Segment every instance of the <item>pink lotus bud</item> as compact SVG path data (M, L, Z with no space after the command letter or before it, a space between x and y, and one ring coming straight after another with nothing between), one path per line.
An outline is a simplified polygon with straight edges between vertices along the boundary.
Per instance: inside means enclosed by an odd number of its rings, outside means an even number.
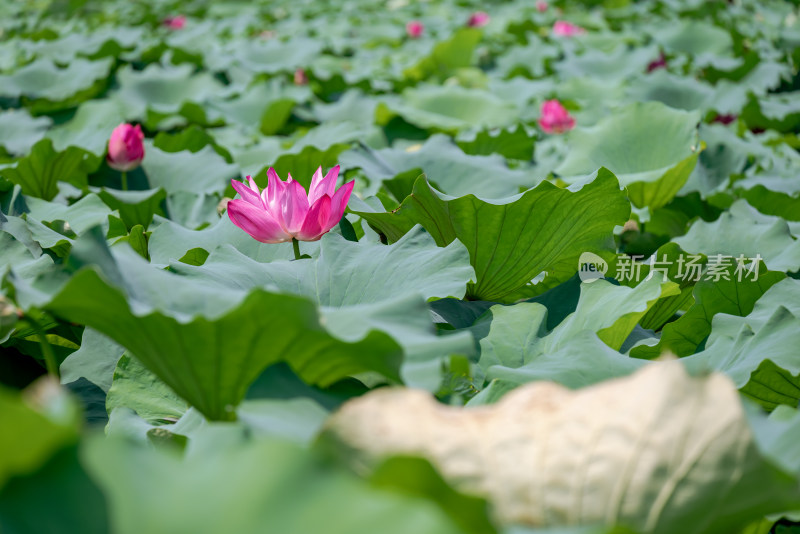
M538 12L545 12L548 8L548 4L545 0L540 0L536 2L535 6Z
M123 122L112 131L108 144L107 162L110 167L119 171L126 172L138 167L143 159L145 154L143 142L144 135L139 124L135 126Z
M424 26L422 22L414 20L416 21L411 21L407 23L406 28L406 32L409 37L413 38L417 38L421 36L424 30Z
M281 180L273 168L268 169L268 186L260 192L252 177L248 176L249 185L233 180L231 184L241 197L230 201L227 206L227 212L232 222L255 239L264 243L279 243L296 239L300 241L316 241L336 225L342 217L354 186L354 181L347 182L337 190L336 184L340 168L338 164L323 177L321 168L317 169L312 179L308 194L301 184L293 180L290 173L286 182Z
M307 85L309 80L306 73L304 69L299 68L294 72L293 80L294 84L299 86L303 85Z
M182 15L171 17L166 17L163 21L163 25L170 29L176 30L183 29L186 23L186 17Z
M667 68L668 64L665 57L662 52L657 60L650 62L647 67L647 72L649 73L660 68Z
M586 33L584 29L576 25L574 25L568 22L559 20L554 23L552 31L554 35L559 36L570 37L581 34Z
M738 116L734 114L720 114L715 117L712 122L719 123L724 124L722 125L727 125L737 120Z
M541 128L547 133L553 133L560 134L572 129L575 125L575 120L563 106L559 101L554 99L546 101L541 105L540 116L538 122Z
M476 28L485 26L489 23L490 19L489 15L485 12L480 11L472 14L468 20L467 26Z

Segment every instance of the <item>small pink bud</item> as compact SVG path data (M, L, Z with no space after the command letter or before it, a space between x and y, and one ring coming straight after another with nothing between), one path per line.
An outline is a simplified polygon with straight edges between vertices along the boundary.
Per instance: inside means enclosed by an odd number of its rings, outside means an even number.
M422 22L414 20L407 23L406 28L406 32L409 37L414 38L419 38L424 31L424 26Z
M584 29L576 25L572 24L568 22L559 20L554 23L552 31L554 35L559 36L570 37L581 34L586 33Z
M647 67L647 73L652 72L660 68L667 68L668 64L665 57L662 52L657 60L650 62Z
M308 78L306 73L304 69L298 68L295 72L293 78L294 84L300 86L308 84Z
M541 105L540 116L538 122L540 126L546 133L551 133L560 134L572 129L575 125L575 120L563 106L559 101L554 99L546 101Z
M176 30L183 29L186 23L186 17L183 15L179 15L172 17L166 17L163 21L163 25L170 29Z
M143 141L144 135L139 125L134 126L130 124L124 123L118 126L113 130L108 143L108 150L107 159L108 165L114 169L122 172L126 172L138 167L143 159L145 154Z
M480 11L472 14L468 20L467 26L476 28L484 26L488 24L490 20L490 16L486 12Z
M545 12L548 8L548 4L545 0L540 0L536 2L535 6L538 12Z

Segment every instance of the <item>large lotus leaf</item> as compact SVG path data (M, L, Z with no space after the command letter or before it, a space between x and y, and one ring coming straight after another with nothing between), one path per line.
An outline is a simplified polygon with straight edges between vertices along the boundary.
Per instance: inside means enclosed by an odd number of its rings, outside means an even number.
M22 47L31 54L53 60L60 64L67 64L75 60L79 56L90 57L95 60L100 57L115 56L122 50L133 48L143 37L144 29L140 27L107 25L92 28L90 32L73 31L62 35L56 39L44 39L32 41L23 41Z
M797 358L796 349L800 340L800 281L788 278L775 284L756 302L752 312L743 317L719 313L713 318L711 331L704 351L683 359L688 365L700 370L711 369L719 370L729 375L745 394L755 399L769 409L781 404L796 406L800 400L800 363Z
M492 93L506 101L514 103L520 111L520 119L529 120L536 117L538 110L529 105L533 100L545 99L550 94L556 90L556 84L554 80L550 78L535 80L530 80L520 77L516 77L509 80L505 80L491 79L489 83L489 89Z
M43 254L42 247L35 239L25 222L15 217L6 217L0 211L0 274L5 275L11 268L20 278L33 278L46 271L53 265L53 261L48 254ZM4 339L1 335L0 340Z
M23 239L27 247L35 254L34 248L30 245L31 241L36 247L49 250L59 257L63 257L67 255L73 242L72 238L51 228L35 218L27 216L17 217L9 216L0 225L0 229L7 233L12 235L17 239Z
M113 372L113 380L107 393L106 402L106 407L109 413L121 407L133 410L143 419L151 423L176 422L186 411L188 407L184 401L155 375L134 358L126 354L120 358Z
M577 271L579 256L586 251L601 253L608 250L608 241L613 227L624 223L629 214L630 206L614 175L606 169L600 169L593 180L578 189L561 189L546 181L521 195L498 201L484 201L472 195L455 198L444 195L435 190L421 177L415 182L413 193L392 213L379 213L365 203L351 202L350 209L363 217L392 241L397 241L415 225L420 224L433 236L439 246L444 246L457 239L466 246L477 277L476 283L469 286L467 294L472 299L496 301L526 285L543 271L547 272L545 283L553 284L565 281Z
M475 49L481 38L482 32L474 28L462 28L454 33L451 38L435 44L429 55L420 60L416 65L405 70L404 75L414 80L422 80L435 76L444 77L461 68L469 67L472 63Z
M789 79L791 75L787 64L770 60L762 59L754 68L741 78L735 81L723 79L716 84L716 95L713 107L720 113L728 113L739 114L748 102L750 94L760 97L768 96L768 92L779 87L782 79ZM778 99L782 98L779 93Z
M404 357L400 372L400 376L409 387L438 391L442 381L442 373L451 355L471 357L475 352L473 339L467 332L438 336L431 318L429 309L424 300L413 293L407 296L376 302L342 307L322 309L322 320L326 327L335 332L340 338L350 341L361 339L371 331L376 330L388 333L403 349Z
M0 148L4 148L8 154L19 156L26 155L30 150L43 136L52 123L51 119L47 117L32 118L26 110L6 110L0 114Z
M24 395L0 385L0 407L4 416L0 419L0 487L4 486L11 476L28 474L37 470L59 449L75 442L77 438L78 415L72 401L58 385L49 379L43 379L30 387Z
M98 158L89 158L87 153L80 148L70 147L63 151L55 151L49 139L43 139L35 144L30 154L9 166L0 166L0 176L22 187L22 192L27 195L49 200L53 199L58 193L59 189L58 183L63 180L79 187L87 187L87 173L96 169L99 164Z
M373 123L375 110L378 100L375 96L364 94L360 89L349 89L341 95L337 101L330 103L323 103L321 102L312 104L312 116L317 120L323 123L332 123L348 121L363 125L370 125Z
M594 79L599 79L611 81L616 81L628 78L644 71L649 63L657 54L653 48L640 48L630 49L626 46L618 46L612 53L608 54L599 50L591 49L580 55L569 54L566 58L556 64L555 68L562 78L581 77L585 76Z
M112 63L110 59L91 61L80 59L74 59L64 68L60 68L49 59L39 59L7 75L0 75L0 97L27 97L34 100L42 99L52 103L58 108L69 107L71 103L84 100L99 92L98 84L105 85ZM63 106L56 105L64 102Z
M672 21L654 29L653 35L655 40L670 50L694 55L705 54L723 55L732 51L733 40L729 32L715 25L699 20L686 19L678 21Z
M707 110L713 103L715 92L711 85L689 78L674 75L663 69L659 69L648 75L639 78L631 83L628 88L628 93L634 100L642 102L653 101L661 102L673 108L685 110Z
M572 132L570 140L570 149L565 160L554 171L565 177L586 175L601 167L606 167L617 175L621 184L627 188L630 199L638 207L648 207L655 209L668 203L685 183L696 163L698 152L697 127L700 117L699 113L674 110L660 103L632 103L590 128L579 128Z
M800 95L800 91L766 95L757 99L752 98L743 111L743 117L751 128L769 128L781 131L793 131L800 123L800 106L798 102Z
M53 140L53 146L60 151L65 149L69 146L75 146L83 149L99 157L104 155L110 135L114 128L125 121L124 112L120 103L112 99L87 101L79 106L75 114L70 121L57 125L47 132L47 137Z
M322 44L320 40L308 38L304 36L299 36L286 40L273 39L265 41L250 38L234 40L216 53L207 53L204 59L212 70L226 70L233 64L252 72L261 73L274 73L282 71L292 72L299 67L307 66L314 57L318 56L322 50Z
M125 191L105 188L99 191L98 195L107 206L118 211L122 220L129 229L137 225L147 228L150 224L155 214L164 215L162 206L166 198L166 192L162 189L156 189L132 191Z
M51 223L57 221L65 221L68 225L68 229L76 234L81 235L91 228L97 226L102 226L105 232L108 228L108 218L112 211L96 194L88 194L73 204L67 205L56 202L50 202L36 198L28 198L26 202L28 210L27 216L42 222Z
M783 405L777 408L766 418L758 411L749 409L747 413L750 424L753 428L755 438L761 449L766 454L780 467L794 473L800 472L800 456L795 445L800 437L800 413L796 408Z
M692 291L693 301L689 309L676 320L665 325L657 344L653 346L641 345L633 348L630 352L630 356L644 358L656 358L666 351L681 357L693 354L710 333L713 317L717 314L726 314L742 316L749 314L758 299L771 287L785 277L783 273L767 272L762 262L758 279L737 275L732 264L726 271L727 278L717 280L707 277L697 282Z
M411 386L434 390L440 386L442 358L452 354L470 355L474 352L472 341L467 333L436 337L428 309L421 297L429 298L464 295L468 283L474 275L466 248L456 241L444 249L437 247L432 238L418 226L392 246L351 242L334 233L322 237L318 256L311 260L259 263L230 247L215 249L202 266L195 267L173 262L169 268L200 284L242 290L265 287L305 296L323 306L324 325L345 340L361 340L372 328L386 332L403 348L405 355L400 377Z
M763 149L755 143L747 141L739 137L730 128L720 124L701 124L699 130L700 139L706 144L706 148L700 153L697 164L678 195L697 190L706 197L727 186L731 175L738 174L744 169L750 154L754 154Z
M736 258L743 254L745 258L755 258L759 255L771 271L794 272L800 270L800 242L794 238L787 222L781 218L763 215L749 205L743 199L734 203L727 212L723 213L716 221L710 222L699 220L692 225L687 234L674 239L675 243L688 252L714 256L719 254Z
M208 104L211 119L223 118L227 123L239 124L257 131L262 124L262 120L266 119L269 123L272 132L261 132L266 134L273 133L281 128L295 104L309 99L310 91L303 87L288 86L284 84L276 83L280 80L276 79L269 82L253 85L241 94L229 99L212 99ZM285 114L278 116L280 110L285 110ZM280 121L281 116L284 120Z
M164 534L187 530L197 534L210 534L224 531L250 533L267 530L289 534L304 534L322 531L333 534L365 534L369 533L404 534L411 531L422 534L458 534L464 532L435 504L407 492L378 489L341 468L322 461L305 449L282 441L259 439L244 441L236 437L218 437L214 440L198 435L199 443L184 459L170 450L161 450L124 440L95 438L87 444L83 457L88 470L108 495L112 512L111 523L115 531L122 534L141 533ZM225 488L220 492L210 492L209 488ZM309 514L308 509L314 509L319 513Z
M628 361L621 354L615 355L605 349L592 351L590 356L570 357L566 354L581 354L580 347L585 347L590 337L587 332L595 335L612 349L618 350L640 319L658 299L675 293L675 284L668 282L663 284L658 277L654 277L633 288L614 285L604 280L581 285L581 294L575 311L569 315L551 332L546 331L547 308L537 303L521 303L510 306L493 306L476 324L488 323L488 333L480 342L481 351L480 364L493 377L502 376L508 380L511 374L503 370L492 370L493 365L508 369L525 368L519 376L540 380L551 380L573 387L581 387L615 376L623 375L639 366L638 362Z
M232 223L226 214L214 224L202 230L191 230L167 219L156 217L158 225L148 240L149 255L153 264L165 266L172 261L180 260L191 250L203 250L207 255L222 244L230 245L243 254L259 262L269 262L275 260L286 260L294 258L291 243L267 244L258 242ZM314 255L318 249L318 241L301 244L301 251L305 254Z
M423 145L414 145L404 150L389 148L374 150L363 147L343 153L339 160L345 168L360 167L369 179L378 183L393 178L402 172L417 168L422 169L428 179L442 188L445 193L456 196L473 194L486 198L503 198L518 193L521 187L529 187L541 181L528 173L518 170L509 169L503 158L497 155L477 156L466 154L445 135L433 135Z
M326 385L361 371L376 371L391 379L397 379L402 350L392 338L382 332L370 331L360 340L344 341L328 332L322 325L316 307L307 299L259 290L247 293L204 286L150 266L132 250L118 247L108 253L101 236L91 233L74 246L71 263L91 261L102 271L87 267L80 270L50 296L31 291L27 296L18 290L18 297L26 307L33 304L69 321L86 325L104 334L128 350L184 399L211 419L229 419L234 416L233 408L244 397L247 388L268 364L286 360L301 377L311 383ZM38 287L53 287L43 278Z
M736 182L735 186L738 194L761 213L778 216L790 221L800 221L800 185L792 178L762 175L749 178Z
M80 348L68 356L62 363L60 367L61 381L65 384L84 378L97 386L105 392L111 387L113 375L118 361L124 352L123 348L102 334L90 328L85 328L81 338Z
M506 76L522 73L526 73L535 77L540 77L546 74L546 65L547 61L556 59L559 55L559 51L555 46L546 43L540 38L533 34L528 34L528 44L521 46L515 46L510 48L501 56L497 59L497 68L500 73Z
M193 74L193 67L189 65L163 67L152 63L142 71L136 71L129 67L123 67L116 73L120 88L112 97L123 106L127 119L144 119L148 109L160 113L177 113L186 102L201 103L221 90L222 85L208 72Z
M395 243L389 246L364 242L351 242L336 234L327 234L321 238L319 253L312 259L297 261L275 261L271 263L259 263L229 246L224 246L212 252L204 264L196 267L178 263L171 264L171 269L201 283L246 290L257 287L273 286L285 292L307 296L322 306L340 307L381 301L416 293L426 298L463 297L468 283L475 277L467 250L460 242L454 241L445 248L438 248L432 237L420 227L416 227Z
M427 394L412 390L386 389L375 391L348 403L328 421L326 436L348 461L366 470L389 455L419 455L429 460L456 489L487 497L497 517L504 523L534 526L617 525L648 533L720 534L735 531L741 524L767 514L795 508L800 502L800 495L794 475L773 466L771 452L763 453L755 440L737 392L730 380L720 374L691 378L678 362L651 363L629 377L613 380L574 392L552 383L538 383L519 388L492 406L470 409L443 405Z
M169 194L181 192L210 194L222 192L229 185L232 178L240 178L238 165L229 164L209 145L196 152L186 150L178 152L166 152L156 147L150 142L145 143L146 156L142 163L143 168L151 188L162 188Z
M387 123L394 115L398 115L408 122L420 128L447 131L456 131L470 127L489 128L509 126L517 120L518 112L513 104L499 98L487 91L465 88L453 85L443 86L424 85L404 91L400 99L387 101L385 107L379 106L376 112L376 121L382 124Z
M534 130L519 124L514 128L482 130L462 135L457 138L457 144L468 155L482 155L499 154L510 159L529 160L533 157L534 142L536 135Z

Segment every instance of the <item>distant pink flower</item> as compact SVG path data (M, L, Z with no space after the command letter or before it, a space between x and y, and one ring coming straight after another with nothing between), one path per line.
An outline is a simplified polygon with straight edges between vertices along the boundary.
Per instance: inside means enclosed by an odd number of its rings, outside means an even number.
M538 12L545 12L548 8L548 4L545 0L540 0L536 2L535 6Z
M139 124L135 126L123 122L112 131L108 144L107 162L110 167L121 172L126 172L134 169L139 166L144 157L145 152L143 143L144 135Z
M554 99L546 101L541 105L540 116L538 122L541 128L547 133L553 133L560 134L572 129L575 125L575 120L563 106L559 101Z
M559 20L554 23L552 31L554 35L561 36L569 37L585 33L585 30L579 26L572 24L568 22Z
M712 122L720 123L724 125L727 125L737 120L738 116L734 114L720 114L715 117Z
M171 29L176 30L183 29L186 23L186 16L182 15L173 16L167 17L163 20L163 25Z
M406 28L406 32L409 37L414 38L419 38L424 31L424 26L422 22L414 20L407 23Z
M312 178L308 195L301 184L293 180L290 173L286 182L281 180L273 168L268 169L268 186L261 192L252 178L248 175L249 186L235 180L230 181L233 187L241 197L228 202L227 210L229 217L233 223L258 241L266 243L277 243L289 241L294 238L300 241L316 241L338 223L343 215L355 182L351 181L336 190L336 184L340 168L337 164L324 177L319 167Z
M295 72L293 78L294 84L299 86L308 84L308 77L304 69L298 68Z
M665 57L662 52L657 60L650 62L647 67L647 73L651 72L660 68L667 68L668 64Z
M484 26L488 24L490 20L490 16L486 12L480 11L472 14L468 20L467 26L476 28Z

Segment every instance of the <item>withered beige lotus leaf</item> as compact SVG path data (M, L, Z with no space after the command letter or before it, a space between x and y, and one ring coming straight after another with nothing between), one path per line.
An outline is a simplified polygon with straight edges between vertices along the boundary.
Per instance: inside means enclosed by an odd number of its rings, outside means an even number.
M415 454L429 459L456 489L488 498L500 523L544 526L596 524L623 525L642 533L670 533L731 532L746 519L787 509L797 499L797 483L761 458L746 420L738 392L728 378L720 374L691 378L678 361L652 363L630 376L576 391L543 381L515 389L495 405L465 409L443 405L423 391L395 388L380 389L346 404L331 419L322 438L333 441L357 469L366 470L386 456Z

